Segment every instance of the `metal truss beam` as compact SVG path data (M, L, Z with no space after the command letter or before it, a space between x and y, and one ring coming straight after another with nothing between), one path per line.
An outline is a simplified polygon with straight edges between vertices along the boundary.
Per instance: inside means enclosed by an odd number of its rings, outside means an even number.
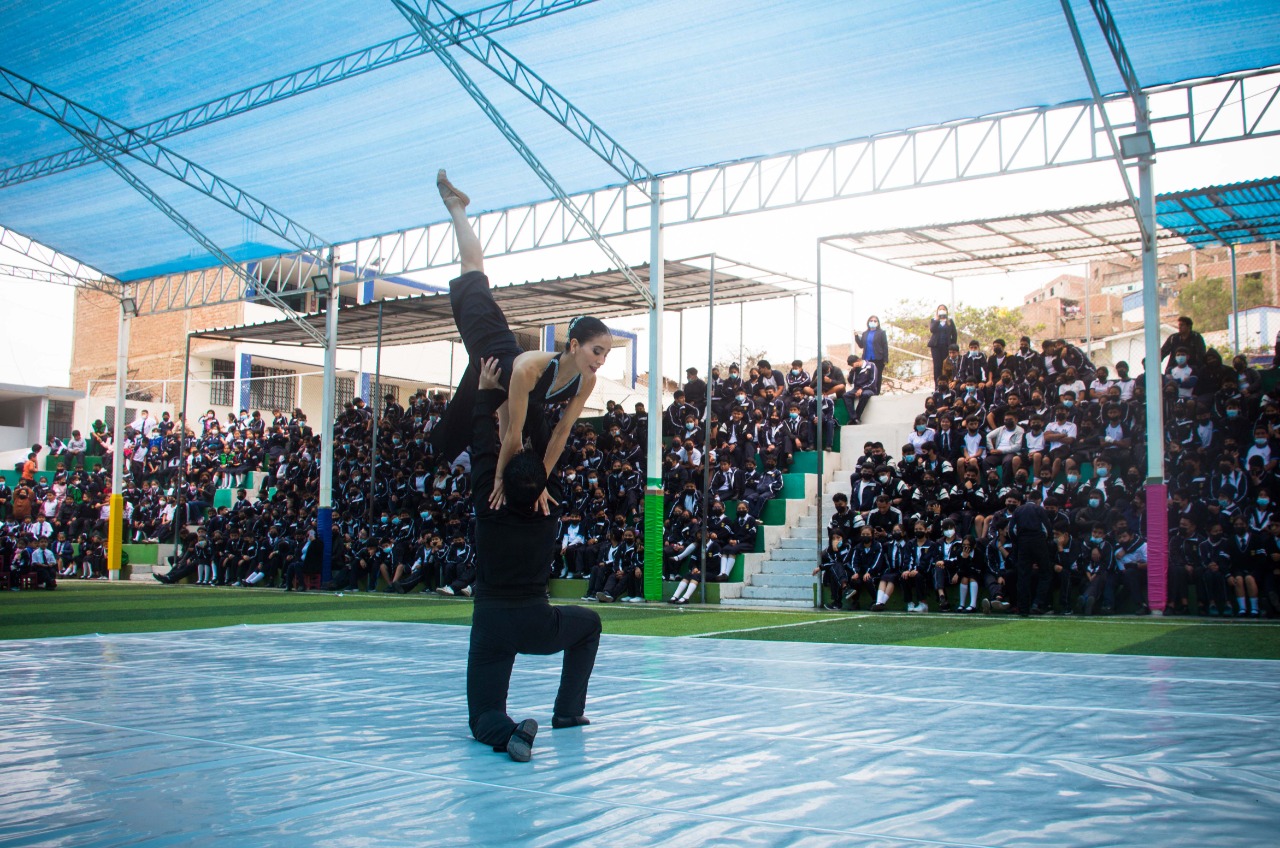
M1090 4L1125 85L1130 98L1136 101L1142 92L1141 87L1125 48L1116 22L1105 0L1090 0Z
M166 201L149 188L146 184L113 157L113 150L96 137L65 124L60 123L64 130L73 135L127 183L217 259L223 266L242 280L247 290L253 286L254 281L240 264L236 262ZM296 323L322 346L326 344L326 337L299 318L298 313L267 287L260 292L265 299Z
M0 66L0 95L55 121L82 139L86 137L93 139L113 154L125 154L149 165L235 211L298 248L319 254L328 243L275 208L159 143L148 141L130 129L51 90Z
M448 51L437 35L437 30L429 21L401 0L391 0L432 47L437 56L449 71L521 157L555 196L561 207L569 213L585 238L593 240L609 260L620 271L651 306L653 297L648 288L622 259L599 231L592 220L575 203L541 162Z
M0 264L0 277L5 277L42 283L49 283L72 287L92 289L108 295L119 300L122 296L124 288L119 282L110 279L73 276L62 272L5 264Z
M664 227L700 222L942 184L1111 161L1113 157L1096 106L1089 100L1013 111L698 168L662 175ZM1168 152L1280 135L1280 66L1146 88L1157 149ZM590 237L558 200L546 200L481 214L471 219L489 258L585 241ZM458 262L451 223L439 222L405 229L339 246L346 262L355 249L363 266L391 276L444 267ZM573 195L572 201L604 237L647 232L651 222L651 201L635 186L619 185ZM212 271L199 271L140 282L156 312L243 299L234 292L216 293L207 283ZM1133 107L1126 93L1103 97L1115 130L1133 131Z
M618 142L533 70L492 38L440 0L412 0L412 6L399 2L395 3L415 26L425 24L436 37L460 48L522 94L589 148L626 180L643 188L655 176Z
M431 49L417 32L328 60L293 73L265 81L133 128L135 136L151 141L160 141L190 130L409 59L430 53ZM496 32L590 3L597 0L505 0L461 16L470 26L483 33ZM0 189L76 168L97 160L86 149L79 147L0 170Z
M752 158L663 175L665 227L924 187L1114 160L1099 111L1090 100L1030 108L763 157ZM1157 147L1163 153L1280 134L1280 67L1148 88ZM472 221L488 256L510 255L585 240L572 218L552 200L484 213ZM386 274L410 273L457 263L450 223L441 222L360 240L360 250ZM649 227L648 201L631 186L614 186L576 195L572 198L607 238L642 232ZM1133 110L1126 94L1103 98L1113 129L1133 131Z
M1138 196L1134 189L1122 154L1118 137L1105 104L1086 48L1084 44L1070 0L1060 0L1084 72L1098 113L1102 120L1106 137L1136 220L1142 230L1144 243L1155 244L1156 233L1149 231L1140 209ZM1112 24L1111 30L1105 33L1122 73L1128 63L1120 38L1107 9L1107 21ZM1131 77L1125 81L1130 91L1136 92L1133 100L1135 115L1142 116L1135 120L1135 129L1146 123L1145 99L1136 84L1136 79ZM1105 31L1107 27L1100 15L1099 20ZM1093 4L1096 13L1099 7L1095 0Z
M40 263L52 272L71 278L95 279L105 277L95 269L70 256L62 253L33 239L0 224L0 246L9 249ZM109 282L116 282L110 278L105 278Z

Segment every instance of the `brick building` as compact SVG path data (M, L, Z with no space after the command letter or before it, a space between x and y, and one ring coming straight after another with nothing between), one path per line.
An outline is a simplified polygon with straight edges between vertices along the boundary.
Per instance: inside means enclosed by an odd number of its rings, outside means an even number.
M316 428L321 420L323 352L317 349L192 339L187 412L194 419L210 408L222 418L243 408L262 411L302 409ZM274 308L256 303L236 302L133 317L130 328L125 421L132 422L144 408L158 416L161 412L177 413L182 401L186 336L193 331L277 320L282 314ZM72 389L86 393L77 406L74 422L82 429L98 418L110 426L114 425L116 352L119 328L119 306L112 297L87 289L77 289L74 307L74 327L70 380ZM442 387L450 384L451 372L460 374L465 362L460 348L455 356L449 343L388 348L383 351L379 393L403 399L420 387ZM376 383L374 351L338 351L336 398L338 408L357 395L370 400ZM338 290L344 307L381 298L421 293L421 286L408 287L381 280L376 284L351 282ZM302 309L315 309L315 302L298 303Z
M1082 340L1088 337L1099 339L1125 333L1141 326L1141 310L1136 308L1143 285L1140 256L1120 261L1096 261L1089 264L1087 276L1060 275L1025 297L1021 313L1027 326L1044 326L1039 336ZM1179 314L1178 292L1188 283L1205 278L1229 281L1231 277L1230 250L1224 246L1198 250L1185 250L1160 255L1156 266L1161 322L1174 324ZM1266 304L1280 304L1280 249L1275 241L1236 246L1237 274L1240 285L1252 280L1260 281ZM1090 327L1085 323L1086 308ZM1134 304L1127 310L1126 303Z

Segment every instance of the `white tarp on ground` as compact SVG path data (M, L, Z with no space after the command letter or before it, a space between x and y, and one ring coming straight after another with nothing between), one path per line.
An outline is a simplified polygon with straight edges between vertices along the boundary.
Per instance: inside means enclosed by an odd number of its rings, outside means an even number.
M463 690L468 628L396 623L333 623L6 642L0 650L0 844L64 846L815 845L1178 845L1272 845L1280 807L1280 757L1273 737L1280 715L1280 665L1273 662L1052 654L652 637L605 636L588 700L592 726L561 732L548 728L559 666L554 658L519 659L509 709L542 722L532 764L517 764L468 738Z

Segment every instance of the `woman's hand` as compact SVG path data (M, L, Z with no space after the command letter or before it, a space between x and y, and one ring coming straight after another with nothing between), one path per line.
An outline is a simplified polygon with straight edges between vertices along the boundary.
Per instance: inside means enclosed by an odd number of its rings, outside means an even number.
M544 489L535 503L534 512L540 512L545 515L550 515L551 508L559 503L548 492L544 487Z
M500 381L501 372L498 359L494 357L482 360L479 376L478 388L482 390L497 389L503 388Z
M489 501L489 505L491 509L496 510L500 509L505 502L504 489L504 485L501 477L495 477L493 487Z

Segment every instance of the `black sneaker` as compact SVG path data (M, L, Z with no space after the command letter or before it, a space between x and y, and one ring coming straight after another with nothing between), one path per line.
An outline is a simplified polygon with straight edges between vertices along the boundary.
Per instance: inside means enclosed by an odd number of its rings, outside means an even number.
M528 762L531 758L533 745L538 729L538 723L532 719L525 719L518 724L507 743L506 750L513 761L520 762Z
M842 605L832 602L830 602L823 605L824 609L834 611L838 611L842 609Z
M992 610L992 602L987 598L983 598L980 603L980 607L983 614L991 614Z

